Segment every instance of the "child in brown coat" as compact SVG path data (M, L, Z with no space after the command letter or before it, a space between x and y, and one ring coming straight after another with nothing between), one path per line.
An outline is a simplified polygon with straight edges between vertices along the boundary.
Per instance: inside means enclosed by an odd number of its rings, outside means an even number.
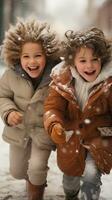
M98 200L100 195L101 177L102 174L109 174L112 167L112 94L112 64L111 60L112 56L112 44L107 40L102 31L96 28L92 28L82 32L67 31L65 35L67 39L63 42L64 48L64 55L65 61L59 64L53 69L51 74L52 80L50 87L49 95L46 100L45 105L44 125L46 130L53 140L57 145L57 160L59 168L65 173L63 179L64 189L66 196L66 200L74 200L78 198L77 195L80 189L81 196L81 200ZM80 180L82 180L82 184L80 184Z

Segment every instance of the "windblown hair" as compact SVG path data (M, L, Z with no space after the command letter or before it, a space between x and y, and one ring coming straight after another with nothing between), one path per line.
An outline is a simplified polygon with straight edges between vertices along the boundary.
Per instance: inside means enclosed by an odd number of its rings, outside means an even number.
M23 44L24 44L27 42L39 42L41 43L46 56L50 59L58 57L59 47L59 41L57 37L56 33L52 32L49 25L46 23L35 20L37 19L32 19L24 21L25 20L19 19L18 20L15 26L13 25L11 25L9 29L6 33L5 35L5 39L4 39L1 53L2 57L4 60L4 62L10 66L12 65L13 66L19 62L22 48Z
M101 62L102 66L106 63L110 61L112 58L112 41L107 40L105 37L103 32L99 29L94 27L94 28L87 29L86 31L80 32L75 32L71 30L70 30L65 33L65 37L66 37L64 42L62 42L63 49L64 49L63 51L65 62L69 64L73 64L73 60L77 51L78 50L82 47L86 47L94 49L93 50L93 54L98 57L101 58Z

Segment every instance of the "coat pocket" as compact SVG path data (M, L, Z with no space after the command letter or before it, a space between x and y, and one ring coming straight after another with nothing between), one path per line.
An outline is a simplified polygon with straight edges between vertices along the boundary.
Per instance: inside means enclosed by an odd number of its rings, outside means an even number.
M10 144L16 145L21 147L24 148L26 147L29 140L30 139L28 135L26 135L25 131L16 127L12 127L14 128L7 126L5 126L3 132L2 137L4 141Z

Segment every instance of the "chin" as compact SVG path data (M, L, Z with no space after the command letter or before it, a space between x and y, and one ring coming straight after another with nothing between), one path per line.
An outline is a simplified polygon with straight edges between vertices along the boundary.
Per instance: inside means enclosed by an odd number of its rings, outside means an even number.
M89 82L93 82L97 79L95 78L93 79L86 80Z
M83 77L83 79L87 82L91 82L95 81L96 77L94 78L89 78Z
M29 74L30 77L34 78L38 78L40 76L39 72L38 74Z

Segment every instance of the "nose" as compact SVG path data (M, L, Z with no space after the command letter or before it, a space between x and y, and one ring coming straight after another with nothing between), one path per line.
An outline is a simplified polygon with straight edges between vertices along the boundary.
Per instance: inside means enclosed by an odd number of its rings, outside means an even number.
M30 58L30 64L34 64L35 62L35 58Z
M92 69L93 67L93 65L91 61L89 62L87 62L86 68L88 69Z

